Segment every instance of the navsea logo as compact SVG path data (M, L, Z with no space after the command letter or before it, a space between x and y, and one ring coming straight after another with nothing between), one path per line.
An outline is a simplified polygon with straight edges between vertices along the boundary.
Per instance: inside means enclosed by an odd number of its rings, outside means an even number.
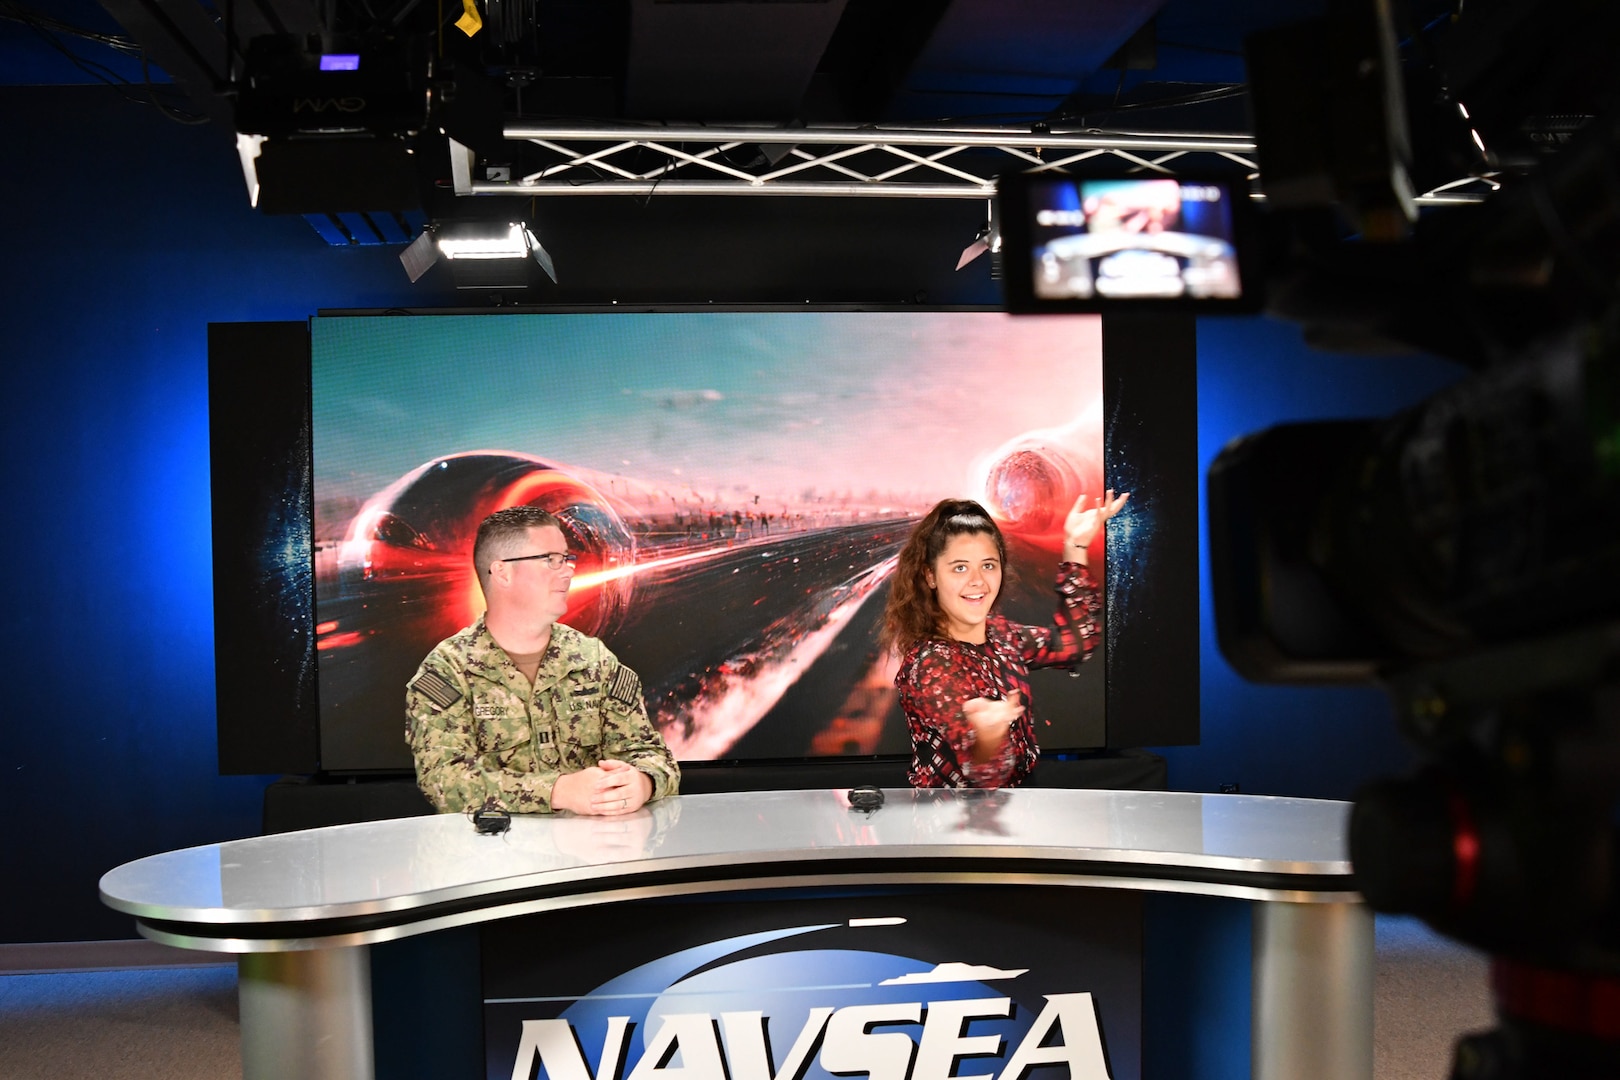
M656 959L626 972L579 998L498 998L485 1001L492 1017L521 1027L509 1074L512 1080L817 1080L860 1075L876 1080L1109 1080L1098 1014L1091 993L1082 991L1014 993L1014 983L1027 971L953 962L929 963L891 953L845 949L758 950L771 943L836 927L895 926L904 919L857 919L839 923L789 927L715 941ZM505 1069L492 1059L490 1076L505 1078Z
M293 100L292 112L296 114L308 112L319 114L334 110L343 113L355 113L365 110L367 103L366 98L355 96L338 98L298 98Z

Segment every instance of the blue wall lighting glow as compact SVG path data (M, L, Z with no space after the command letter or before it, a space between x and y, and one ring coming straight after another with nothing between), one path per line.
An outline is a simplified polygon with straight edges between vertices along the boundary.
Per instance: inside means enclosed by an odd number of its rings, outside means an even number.
M320 71L357 71L360 63L360 56L356 54L322 54L320 61Z

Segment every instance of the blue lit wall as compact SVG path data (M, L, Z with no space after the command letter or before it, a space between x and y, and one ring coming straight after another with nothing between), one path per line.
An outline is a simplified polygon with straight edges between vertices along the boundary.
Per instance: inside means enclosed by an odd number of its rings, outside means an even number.
M98 87L0 89L7 143L32 150L8 155L0 180L7 208L0 441L8 506L0 546L6 585L0 612L0 649L9 660L0 705L5 731L3 800L9 836L0 847L0 879L10 883L0 907L0 942L134 936L131 921L99 905L96 882L105 870L145 853L255 833L265 778L216 775L206 347L208 321L301 319L335 298L361 305L393 303L394 253L327 250L300 219L270 219L249 209L231 143L219 130L182 127Z
M0 845L0 943L132 936L132 922L98 904L95 882L108 868L149 853L256 833L265 777L218 777L215 766L206 355L208 322L301 319L324 307L446 306L456 297L409 286L391 249L328 249L299 218L267 218L248 208L232 145L218 129L180 127L102 87L45 88L0 88L8 145L32 148L7 158L0 182L8 213L4 328L0 343L0 455L9 500L0 549L7 585L0 611L0 648L8 662L0 693L7 842ZM1169 749L1173 785L1202 791L1235 781L1246 791L1341 797L1360 779L1399 765L1404 756L1377 692L1282 690L1241 685L1215 653L1206 595L1202 747ZM1249 320L1201 325L1200 456L1204 465L1227 438L1289 417L1382 414L1442 383L1452 373L1440 363L1322 357L1302 347L1293 328ZM672 299L908 299L923 291L935 303L994 303L995 291L982 266L952 275L959 237L943 236L939 251L851 261L824 229L793 250L752 243L753 227L709 239L701 263L681 243L634 286L652 298L677 268L696 284ZM625 268L619 251L577 265L582 293L601 292ZM802 228L804 211L743 199L762 225ZM677 209L654 203L645 214L649 237L675 225ZM866 206L838 212L904 218L920 208ZM580 249L564 234L555 253L567 274L564 252ZM983 208L964 206L969 237ZM942 273L914 270L919 258Z
M1217 792L1224 785L1236 785L1245 793L1348 799L1362 781L1402 770L1411 762L1383 692L1370 687L1336 688L1261 686L1242 681L1221 656L1216 642L1208 558L1207 485L1200 488L1201 577L1201 745L1165 748L1172 788ZM1448 362L1415 355L1359 357L1317 352L1304 346L1298 327L1268 319L1200 319L1198 330L1199 470L1203 477L1223 446L1234 438L1286 422L1316 419L1382 417L1416 402L1459 377L1465 369Z

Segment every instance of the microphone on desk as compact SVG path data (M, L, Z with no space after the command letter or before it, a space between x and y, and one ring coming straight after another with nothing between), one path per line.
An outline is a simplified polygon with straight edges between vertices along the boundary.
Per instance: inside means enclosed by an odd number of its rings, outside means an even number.
M848 799L851 808L869 814L883 806L885 799L883 791L878 787L871 785L860 785L849 790Z
M508 811L500 809L480 809L471 814L471 819L478 833L484 835L498 835L509 830L511 822L511 817Z

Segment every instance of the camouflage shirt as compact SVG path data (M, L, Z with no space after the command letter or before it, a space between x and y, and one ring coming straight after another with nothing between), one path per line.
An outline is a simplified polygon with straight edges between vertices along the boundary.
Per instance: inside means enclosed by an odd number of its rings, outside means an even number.
M489 634L482 615L476 623L444 641L430 653L406 688L407 739L413 751L419 787L442 813L496 805L512 812L551 812L551 790L559 776L592 767L607 757L627 762L651 777L654 800L678 792L679 767L648 718L638 676L618 661L602 642L563 624L555 624L533 686Z

